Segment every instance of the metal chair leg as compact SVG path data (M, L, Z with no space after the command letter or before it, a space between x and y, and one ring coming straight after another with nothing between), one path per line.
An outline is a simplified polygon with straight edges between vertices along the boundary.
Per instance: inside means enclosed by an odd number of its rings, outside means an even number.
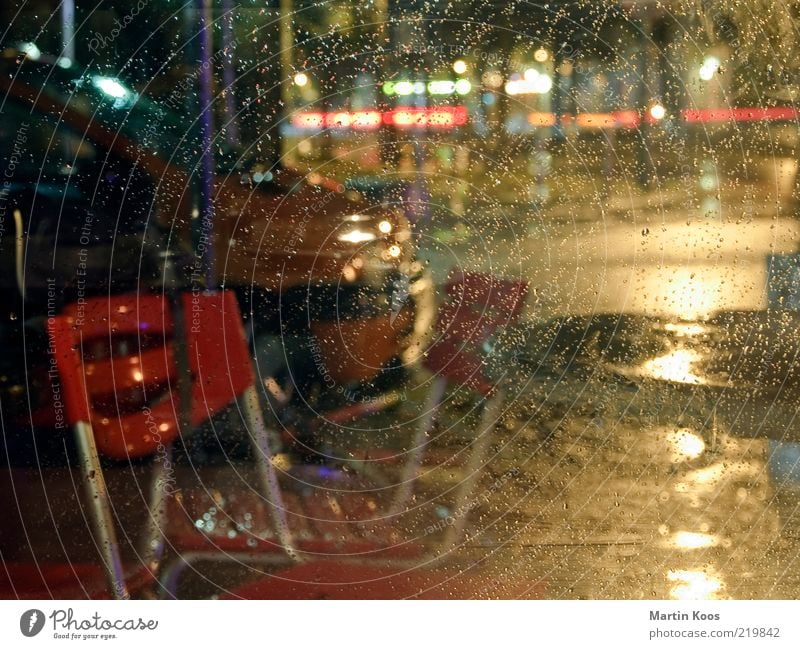
M274 454L271 449L269 433L264 423L263 414L260 408L259 395L255 385L250 385L239 398L240 406L244 415L252 445L259 477L275 528L277 537L287 555L295 561L299 561L300 557L295 547L287 519L280 486L273 462Z
M453 510L453 520L446 533L443 545L444 549L448 549L455 545L461 538L469 513L474 507L476 503L472 502L473 494L489 448L494 428L500 416L504 401L504 395L502 390L498 390L491 396L486 401L478 430L478 436L475 440L472 452L467 465L465 479L458 485Z
M74 432L77 445L81 472L95 533L99 543L110 592L115 599L128 599L129 595L127 589L108 494L92 428L89 423L79 421L74 426Z
M390 515L398 515L404 511L413 491L415 482L424 456L426 444L426 438L435 423L439 408L443 399L447 384L447 380L441 376L434 379L424 407L423 416L418 425L411 446L390 510Z
M149 514L146 528L142 540L141 556L144 564L154 573L158 570L164 553L165 545L165 531L167 527L170 481L170 474L174 471L172 462L173 454L173 447L171 443L165 446L163 455L156 456L153 461L153 470L151 478L150 491L148 502Z

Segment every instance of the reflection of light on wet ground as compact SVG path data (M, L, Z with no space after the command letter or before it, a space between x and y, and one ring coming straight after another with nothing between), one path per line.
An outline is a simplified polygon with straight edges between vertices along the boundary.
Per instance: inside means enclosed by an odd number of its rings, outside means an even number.
M705 441L697 434L688 429L683 428L668 433L667 439L672 451L672 462L678 462L699 457L705 451Z
M724 467L722 463L715 464L692 472L686 475L685 480L676 483L674 489L678 493L696 494L714 489L722 478L724 474Z
M724 584L719 578L705 571L687 570L672 570L667 573L668 580L674 583L670 591L670 597L674 599L683 600L714 599L718 599Z
M689 384L704 384L706 380L692 371L694 363L700 359L696 351L689 349L677 349L665 355L647 361L642 368L644 375L657 379Z
M687 321L703 319L718 309L726 293L725 278L719 271L707 272L693 266L674 267L669 270L663 269L659 272L647 271L646 282L646 289L649 295L666 306L673 315Z
M577 230L574 222L549 225L546 230L546 255L542 256L542 232L520 243L515 238L511 243L521 246L529 262L525 270L531 286L552 286L545 299L527 304L528 314L537 317L554 317L560 315L626 312L689 321L702 320L724 310L757 310L766 308L767 255L793 253L800 233L800 222L792 218L766 219L739 219L746 207L729 203L727 209L735 219L715 216L719 201L715 200L690 211L677 210L664 213L659 228L650 227L648 235L643 236L641 222L605 223L601 229L591 224ZM774 216L774 210L765 206L765 215ZM486 271L492 267L487 259Z
M674 534L669 541L669 545L680 549L689 550L715 547L719 544L720 540L718 536L712 534L684 531L679 531Z
M677 335L689 337L701 335L707 331L707 327L701 324L695 323L664 323L664 330Z
M546 431L552 444L547 453L540 453L538 432L531 431L529 441L537 450L530 475L549 475L512 523L525 527L525 543L543 543L542 572L552 576L554 596L657 597L687 599L766 596L797 597L800 575L788 568L798 555L797 492L784 486L783 480L789 472L800 483L800 456L767 451L767 439L731 436L729 419L736 415L737 389L724 392L734 414L717 419L720 392L707 387L734 385L741 372L728 381L728 371L739 359L744 335L757 335L760 346L770 333L760 327L762 314L748 314L766 309L767 257L776 248L791 253L800 234L800 221L765 219L712 223L690 215L659 225L624 222L605 227L548 226L546 245L538 235L525 242L526 278L542 292L527 305L533 323L548 317L612 315L645 316L647 321L629 320L618 326L611 318L600 320L602 336L586 347L593 353L608 341L613 341L599 361L616 375L643 379L643 369L662 378L642 381L629 412L641 413L609 434L608 425L628 403L629 396L599 417L587 444L585 420L573 407L561 422L561 412L576 401L572 384L562 382L547 402L553 409ZM637 536L628 562L621 548L605 554L601 565L592 544L595 540L616 539L620 529ZM554 549L558 543L582 554L579 562ZM606 387L601 380L580 397L602 393ZM546 346L549 361L561 362L561 357ZM748 433L762 433L749 423L739 426ZM580 344L564 331L566 344ZM535 404L546 402L536 391ZM575 393L585 385L576 379ZM734 353L728 366L726 352ZM769 477L780 472L780 482Z

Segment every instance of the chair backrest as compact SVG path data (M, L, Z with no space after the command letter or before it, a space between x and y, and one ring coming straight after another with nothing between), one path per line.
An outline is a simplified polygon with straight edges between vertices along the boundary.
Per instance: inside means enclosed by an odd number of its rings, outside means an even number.
M522 311L527 293L528 282L520 280L503 279L489 274L473 272L451 272L445 283L445 292L448 304L457 306L460 320L464 322L469 321L491 324L495 327L512 323L518 319Z
M120 459L149 455L178 436L181 408L175 352L175 336L182 336L185 342L191 382L191 406L189 410L191 425L197 425L225 407L254 382L254 375L237 302L234 293L224 291L215 293L186 293L181 296L184 327L176 333L170 299L162 295L129 294L90 299L66 307L63 315L48 320L48 334L58 370L67 423L91 422L99 452Z
M445 284L445 301L440 308L435 330L435 337L425 356L424 365L431 371L453 382L461 383L485 395L491 390L491 383L484 377L482 369L481 346L499 327L516 323L521 315L527 291L527 282L500 278L488 274L459 272L450 274Z

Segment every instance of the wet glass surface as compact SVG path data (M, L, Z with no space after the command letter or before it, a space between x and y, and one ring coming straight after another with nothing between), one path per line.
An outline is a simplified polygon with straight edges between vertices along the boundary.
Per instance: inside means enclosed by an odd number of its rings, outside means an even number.
M800 593L800 435L797 430L800 287L796 7L794 3L720 0L689 6L643 2L403 2L207 2L190 5L75 2L75 19L13 3L0 11L10 28L0 39L0 317L0 407L3 441L0 597L70 596L332 598L796 599Z

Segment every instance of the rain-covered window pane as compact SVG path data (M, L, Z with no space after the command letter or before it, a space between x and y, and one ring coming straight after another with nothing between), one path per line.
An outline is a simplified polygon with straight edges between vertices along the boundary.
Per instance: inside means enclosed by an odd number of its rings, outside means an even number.
M800 441L797 430L800 275L797 3L757 0L576 2L220 0L3 4L0 49L0 409L3 439L0 598L209 597L299 598L792 599L798 596Z

